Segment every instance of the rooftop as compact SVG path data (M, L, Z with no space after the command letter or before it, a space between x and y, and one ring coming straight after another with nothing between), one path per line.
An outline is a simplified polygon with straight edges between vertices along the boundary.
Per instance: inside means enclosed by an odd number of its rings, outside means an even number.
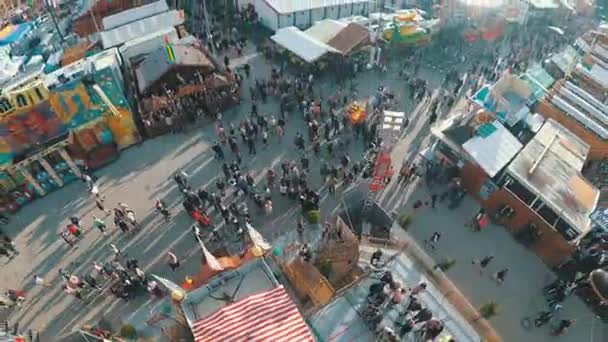
M145 18L108 30L101 32L101 38L104 48L107 48L120 45L133 39L135 39L153 31L161 29L165 27L173 27L184 23L184 11L172 10Z
M177 65L183 66L202 67L213 70L214 66L212 62L202 50L192 45L177 44L172 46L174 57L174 63L168 60L166 48L163 46L150 53L143 62L139 65L135 71L139 92L144 93L149 90L151 86L167 73L170 69Z
M311 27L303 32L323 43L327 43L340 32L347 27L347 23L341 21L330 19L326 19L316 23Z
M477 93L473 95L473 101L487 110L496 114L501 121L509 126L513 126L521 120L525 118L530 112L527 106L528 102L533 99L534 93L528 84L514 75L506 73L494 84L482 87Z
M263 259L254 259L236 269L223 272L213 278L206 284L188 293L187 297L182 304L185 315L189 322L194 322L208 316L229 303L224 298L228 295L232 301L237 301L251 295L273 289L279 285L270 268Z
M594 133L603 139L608 139L608 106L596 98L590 93L584 89L584 84L580 83L577 85L574 80L562 81L560 85L555 87L554 94L549 101L567 115L570 116Z
M338 2L334 0L264 0L265 2L277 12L283 14L291 13L296 12L307 11L313 9L327 7L333 7L339 4L345 6L356 3L369 3L371 0L342 0Z
M121 64L121 60L118 51L115 47L111 49L105 50L96 54L77 61L54 71L46 75L45 84L49 88L60 83L59 78L62 74L65 78L70 78L77 75L82 72L92 64L96 70L102 70L114 64Z
M590 229L590 215L595 208L600 191L582 177L581 171L589 151L589 145L555 121L549 119L535 136L522 150L507 168L509 174L540 198L547 205L561 218L580 234L584 233ZM547 222L552 226L558 222Z
M308 35L304 32L295 27L291 26L280 29L271 37L272 40L305 61L310 63L315 61L330 52L338 53L338 50Z
M166 0L157 1L141 6L129 9L103 18L102 21L103 27L106 31L135 21L152 16L169 10Z
M477 135L467 141L462 145L464 149L486 173L489 177L495 177L519 152L523 146L519 140L497 120L493 122L485 124L479 127L477 131Z

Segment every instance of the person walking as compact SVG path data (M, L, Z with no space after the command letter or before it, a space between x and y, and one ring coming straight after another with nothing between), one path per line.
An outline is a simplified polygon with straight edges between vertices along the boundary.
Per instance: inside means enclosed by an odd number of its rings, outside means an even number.
M219 143L216 141L212 147L212 149L215 153L215 158L220 160L224 160L225 158L223 150Z
M48 288L52 287L51 286L49 282L47 281L42 277L38 275L34 275L33 279L35 284L41 286Z
M479 270L480 274L484 273L483 272L494 258L494 256L493 255L489 255L479 260L473 260L472 264L478 264L480 269Z
M106 235L106 229L107 227L104 221L94 215L93 216L93 227L98 229L104 235Z
M167 258L168 264L172 271L175 271L180 266L180 262L177 256L173 253L169 251L168 253L167 251Z
M70 247L74 247L75 246L74 242L70 239L69 235L65 232L61 232L60 235L60 236Z
M410 297L414 297L425 291L427 287L428 286L426 282L420 282L419 284L412 288L410 293Z
M104 202L105 200L105 196L99 196L99 195L95 197L95 203L97 208L108 215L112 212L111 211L105 208Z
M383 255L383 254L382 250L378 249L372 254L372 255L370 259L370 263L372 266L376 266L377 263L380 262Z
M122 254L122 253L117 247L115 244L109 244L110 249L111 249L114 254L115 259L118 259Z
M510 268L505 268L501 270L500 270L494 274L494 278L500 286L503 283L508 273L509 269Z
M11 258L10 256L11 259L15 256L19 254L19 252L16 248L15 243L11 238L6 235L3 235L2 239L3 241L2 243L4 248L12 253Z
M249 155L256 155L257 151L256 152L255 142L251 136L249 136L246 138L246 142L248 147L249 153Z
M424 243L430 247L433 251L436 248L435 244L439 241L441 237L441 233L437 232L434 232L431 237L427 240L424 240Z

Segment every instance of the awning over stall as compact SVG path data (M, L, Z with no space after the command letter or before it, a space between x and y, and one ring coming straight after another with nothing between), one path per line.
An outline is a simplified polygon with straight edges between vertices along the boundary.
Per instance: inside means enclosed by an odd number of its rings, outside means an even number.
M229 341L237 341L244 340L286 342L293 341L315 341L296 305L291 299L282 285L270 290L247 297L225 306L208 316L195 322L192 326L193 334L196 342L224 340Z
M339 51L326 44L318 41L312 37L301 31L297 28L292 26L280 29L270 38L276 43L294 54L308 63L314 62L323 56L328 53L339 53Z

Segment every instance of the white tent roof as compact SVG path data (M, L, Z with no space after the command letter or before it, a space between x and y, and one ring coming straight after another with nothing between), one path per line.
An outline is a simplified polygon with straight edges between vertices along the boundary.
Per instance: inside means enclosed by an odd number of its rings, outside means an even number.
M101 32L101 40L105 49L112 47L117 46L134 39L139 38L151 32L159 30L168 27L172 27L180 25L184 23L184 16L183 11L171 10L146 18L106 31Z
M162 12L168 11L169 9L165 0L161 0L163 1L158 1L145 5L129 9L103 18L102 22L104 30L109 30L129 23L135 21L158 14Z
M308 35L324 43L329 42L333 38L342 30L348 25L348 23L330 19L326 19L318 22L308 29L303 31Z
M370 2L370 0L342 0L338 1L324 0L263 0L277 12L281 14L287 14L295 12L306 11L317 8L332 7L337 5L348 6L355 3L361 3Z
M330 52L338 53L339 51L322 42L316 40L297 28L292 26L284 28L278 30L271 38L276 43L293 53L305 61L310 63L315 61L327 53Z
M477 163L486 173L488 176L493 177L509 163L519 152L523 146L498 120L492 123L496 127L496 131L492 132L489 136L484 137L480 136L476 136L467 141L463 145L464 149Z
M180 40L174 27L167 27L162 29L145 35L136 39L127 42L119 48L119 50L127 63L130 64L129 59L136 56L150 53L165 43L165 39L171 43L175 43Z

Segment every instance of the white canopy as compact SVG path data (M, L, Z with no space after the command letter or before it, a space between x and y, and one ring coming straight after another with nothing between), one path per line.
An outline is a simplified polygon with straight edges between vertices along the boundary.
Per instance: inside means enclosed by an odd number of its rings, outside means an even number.
M303 32L321 42L326 43L328 42L344 29L348 25L347 23L331 19L327 19L316 23L313 26Z
M464 149L479 165L490 177L494 177L499 172L519 153L523 146L499 121L495 121L491 124L497 129L489 135L484 137L478 135L470 139L462 145Z
M276 43L293 53L305 61L310 63L315 61L324 55L329 52L339 53L339 51L324 43L318 41L293 26L284 28L278 30L271 38Z

